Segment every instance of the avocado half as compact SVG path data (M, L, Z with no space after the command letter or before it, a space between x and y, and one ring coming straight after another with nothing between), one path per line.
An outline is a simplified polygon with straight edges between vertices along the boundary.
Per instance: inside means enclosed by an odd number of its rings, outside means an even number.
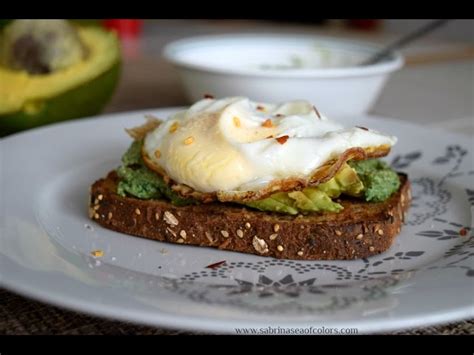
M99 27L90 26L78 27L77 31L80 38L86 47L88 54L86 58L78 63L63 69L46 74L33 75L23 71L14 70L0 65L0 136L51 123L98 114L109 100L118 82L120 71L120 49L119 42L115 33L107 31Z

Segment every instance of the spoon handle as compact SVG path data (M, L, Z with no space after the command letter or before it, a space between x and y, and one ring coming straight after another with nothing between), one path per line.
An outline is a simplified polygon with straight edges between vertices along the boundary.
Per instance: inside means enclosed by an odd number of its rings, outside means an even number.
M373 64L384 58L385 56L389 55L392 51L400 48L411 42L428 33L450 21L451 20L444 19L440 20L433 21L422 27L402 37L385 48L375 54L363 62L361 65L368 65Z

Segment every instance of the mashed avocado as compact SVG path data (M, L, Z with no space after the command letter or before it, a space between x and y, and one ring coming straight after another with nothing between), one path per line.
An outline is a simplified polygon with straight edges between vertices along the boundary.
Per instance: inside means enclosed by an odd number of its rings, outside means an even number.
M344 207L333 200L343 194L375 202L383 201L399 188L400 183L397 173L390 169L388 165L378 160L372 159L363 161L345 163L337 174L330 180L315 187L309 187L300 191L284 192L278 192L265 199L244 203L246 206L264 211L276 212L294 215L303 212L340 212ZM177 206L200 203L192 199L184 199L177 194L163 181L162 177L146 167L141 156L142 141L134 141L122 158L122 165L117 169L117 173L121 180L118 185L117 193L122 196L130 195L142 199L167 199Z
M375 159L369 159L369 160L349 162L349 164L356 171L364 186L364 197L366 201L381 202L385 200L400 188L400 181L397 173L388 166L385 162Z

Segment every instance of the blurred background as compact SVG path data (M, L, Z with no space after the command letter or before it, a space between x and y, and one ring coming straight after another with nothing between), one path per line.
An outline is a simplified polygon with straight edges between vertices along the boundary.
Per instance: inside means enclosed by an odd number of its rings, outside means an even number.
M161 56L165 45L173 41L191 36L201 35L235 33L277 33L322 35L340 38L361 40L383 45L389 44L401 36L433 20L363 20L316 20L308 22L273 20L158 20L109 19L105 20L79 20L75 22L83 26L97 26L117 34L120 42L120 74L113 86L113 95L102 100L106 102L98 111L107 113L132 110L185 105L189 103L176 69ZM453 130L474 133L474 20L452 20L447 24L400 50L405 58L405 66L391 76L368 113L442 127L448 125ZM1 119L2 92L0 84L0 115Z
M212 34L244 32L278 33L309 33L364 40L380 44L390 43L401 35L413 30L433 20L392 20L321 20L313 22L234 20L149 20L143 21L141 34L124 47L125 61L129 64L124 67L123 80L111 104L107 109L108 112L152 107L156 107L157 100L164 106L182 105L187 103L183 90L175 70L161 58L161 52L165 44L171 41L190 36ZM402 49L406 62L405 67L391 77L371 111L374 114L426 123L441 124L447 120L460 120L459 130L471 129L473 133L472 122L474 118L474 20L454 20ZM130 91L140 93L132 97L128 95Z

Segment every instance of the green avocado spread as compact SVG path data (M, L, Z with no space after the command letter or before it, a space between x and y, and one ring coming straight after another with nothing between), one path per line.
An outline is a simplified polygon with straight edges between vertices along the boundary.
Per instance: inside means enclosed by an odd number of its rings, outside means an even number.
M388 166L385 162L375 159L371 159L367 160L349 162L349 164L356 172L364 186L364 191L363 195L366 201L379 202L384 201L391 196L394 192L398 190L400 186L400 181L397 173Z
M352 161L344 164L336 175L330 180L315 187L309 187L299 191L279 192L261 200L241 203L249 207L260 210L294 215L299 213L320 212L340 212L344 207L335 201L341 195L346 195L374 202L380 202L385 200L398 190L400 183L397 173L390 168L386 163L375 159L370 159L363 161ZM160 175L151 170L145 165L141 155L142 141L134 141L122 158L122 165L116 170L120 180L117 191L120 196L131 196L142 199L166 199L175 205L180 206L200 203L196 200L182 198L165 183Z

